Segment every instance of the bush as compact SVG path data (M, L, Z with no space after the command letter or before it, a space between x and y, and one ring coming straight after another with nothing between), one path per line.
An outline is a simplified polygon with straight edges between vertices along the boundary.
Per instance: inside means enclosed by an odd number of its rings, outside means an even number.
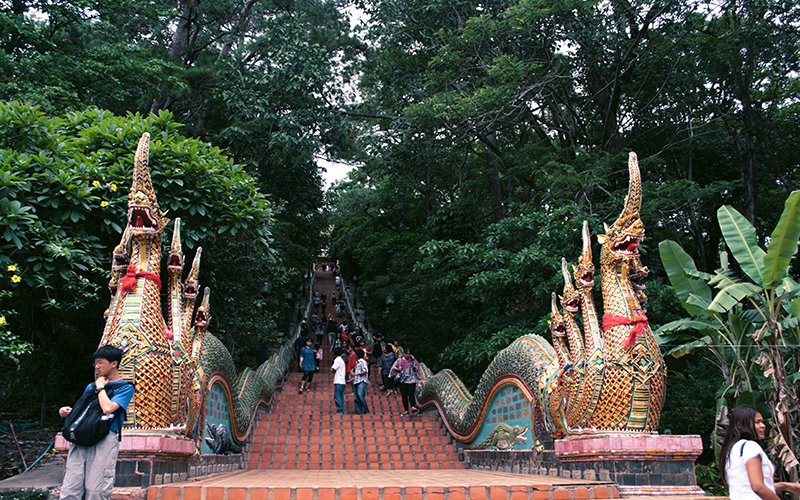
M135 114L120 116L94 108L57 117L47 116L34 106L10 102L0 104L0 316L4 317L0 326L0 396L9 408L38 415L38 398L51 408L70 403L91 376L90 357L101 335L103 312L109 299L105 286L110 276L111 249L118 243L125 222L134 151L142 132L151 133L151 174L160 206L172 217L182 218L182 240L188 264L198 244L206 247L201 270L201 284L212 286L213 331L235 348L238 343L265 348L270 338L264 325L273 325L286 306L267 302L257 293L261 282L271 279L277 287L289 279L272 247L273 207L251 176L216 147L181 135L181 127L167 111L145 117ZM171 230L171 224L162 235L167 251ZM13 379L6 374L18 369Z

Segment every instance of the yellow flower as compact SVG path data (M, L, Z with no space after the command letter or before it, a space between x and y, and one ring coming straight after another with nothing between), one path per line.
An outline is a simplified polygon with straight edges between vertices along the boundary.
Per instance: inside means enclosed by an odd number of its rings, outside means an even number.
M101 201L100 205L101 207L105 207L109 205L110 204L106 201Z
M5 317L4 316L0 316L0 326L5 326L7 323L7 321Z
M112 183L109 186L113 193L114 192L118 189L117 188L116 184Z
M17 271L17 266L12 264L7 266L7 270L8 272L12 272Z
M11 277L11 281L14 283L18 283L21 281L21 277L20 276L15 274Z
M100 185L101 185L99 181L95 180L93 181L92 182L92 186L96 187L100 187Z

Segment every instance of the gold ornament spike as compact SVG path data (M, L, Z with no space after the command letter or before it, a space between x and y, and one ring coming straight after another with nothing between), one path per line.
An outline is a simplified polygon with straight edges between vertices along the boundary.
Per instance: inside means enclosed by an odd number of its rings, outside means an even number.
M588 222L584 220L582 228L582 252L578 260L578 264L574 270L574 278L581 295L581 313L583 325L585 351L588 359L596 349L603 350L601 331L595 306L593 293L595 268L592 260L591 237Z
M565 374L567 401L564 412L570 425L574 424L575 415L580 412L580 406L582 394L586 357L583 342L583 335L580 328L575 319L575 315L579 309L581 299L579 294L573 286L568 264L565 258L562 258L562 276L564 280L563 294L561 298L561 304L564 311L563 318L573 364L571 369Z
M194 318L195 307L196 301L200 287L199 281L200 267L202 255L203 247L198 247L194 257L188 274L184 282L183 289L183 302L181 316L181 321L183 332L190 332L190 337L185 345L189 348L194 344L194 334L192 330L192 322Z
M581 298L573 286L566 259L562 257L562 276L564 280L564 286L561 298L561 305L564 311L563 317L572 360L574 365L578 365L582 363L585 357L582 333L575 320L574 314L578 312Z
M176 218L174 222L172 238L167 268L169 275L168 293L169 301L167 309L167 324L171 331L173 342L181 344L183 340L182 310L183 302L183 285L181 281L184 261L184 255L182 251L181 236L181 218Z

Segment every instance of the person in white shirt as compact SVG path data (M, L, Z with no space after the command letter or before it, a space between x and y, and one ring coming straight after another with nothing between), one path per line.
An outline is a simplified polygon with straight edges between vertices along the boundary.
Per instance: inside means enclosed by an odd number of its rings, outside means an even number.
M334 351L335 359L330 369L331 372L334 372L334 398L337 414L344 414L344 395L346 384L346 365L342 355L342 348L335 348Z
M800 493L800 483L774 483L774 466L757 441L763 441L766 436L766 427L763 416L754 408L747 406L738 406L731 411L729 418L729 426L721 449L719 466L723 478L728 485L730 500L780 500L779 494L785 492L796 494Z

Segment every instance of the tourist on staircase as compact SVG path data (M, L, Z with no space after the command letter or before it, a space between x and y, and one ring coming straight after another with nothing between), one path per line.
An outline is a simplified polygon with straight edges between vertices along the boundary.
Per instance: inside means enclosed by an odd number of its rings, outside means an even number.
M335 341L337 337L337 323L332 314L328 314L327 319L326 327L329 347L332 349Z
M383 352L380 358L381 375L382 383L381 389L386 391L389 394L395 394L395 380L390 377L392 367L397 360L397 356L389 344L384 346Z
M366 400L366 390L368 383L368 378L369 372L368 365L365 358L365 353L363 349L356 349L355 354L357 361L356 365L353 371L353 391L355 399L355 414L369 414L369 409Z
M336 410L336 414L344 414L344 397L346 382L346 375L345 362L342 356L343 350L338 347L334 349L334 354L335 358L330 370L334 375L333 381L334 385L334 399Z
M301 350L305 347L309 338L307 331L304 327L305 323L305 319L301 324L300 332L298 337L294 343L294 348L297 359L300 359L301 354ZM298 369L302 371L302 367L301 364L298 364Z
M304 390L309 390L316 368L316 353L313 347L313 343L312 339L307 337L305 347L301 348L300 353L300 360L299 362L303 375L298 392L302 394Z
M415 395L416 384L422 379L421 369L418 362L413 356L410 349L406 347L403 352L403 356L396 361L392 369L400 373L398 378L404 411L400 416L405 416L418 413Z

